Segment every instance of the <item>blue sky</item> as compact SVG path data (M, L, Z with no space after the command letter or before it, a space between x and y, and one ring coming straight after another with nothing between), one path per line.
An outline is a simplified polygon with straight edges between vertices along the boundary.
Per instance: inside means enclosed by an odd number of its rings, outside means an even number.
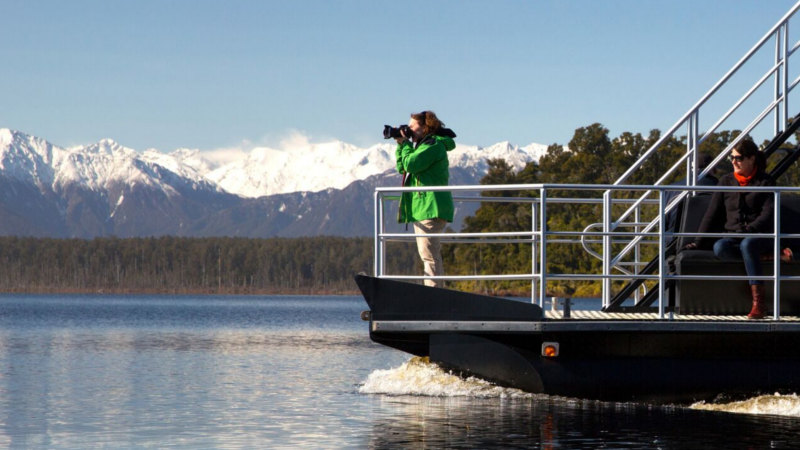
M334 138L365 147L380 142L382 125L405 123L409 113L430 108L458 133L460 143L488 146L496 142L566 144L576 128L600 121L616 136L622 131L647 132L652 128L667 129L741 57L793 4L796 0L677 0L441 1L421 2L373 1L160 0L115 1L1 0L2 22L0 29L0 126L27 132L63 146L86 144L110 137L131 148L170 151L180 147L207 149L271 145L298 131L316 143Z

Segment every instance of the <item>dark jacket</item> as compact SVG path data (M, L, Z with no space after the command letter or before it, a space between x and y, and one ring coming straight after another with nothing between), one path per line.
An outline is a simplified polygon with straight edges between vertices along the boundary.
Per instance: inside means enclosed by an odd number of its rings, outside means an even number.
M773 231L774 195L768 192L715 192L697 232L703 233L724 231L729 232L768 233ZM750 185L754 187L775 185L774 180L762 171L755 176ZM740 186L733 173L729 173L720 178L718 186ZM719 237L699 237L694 240L700 248L708 247Z

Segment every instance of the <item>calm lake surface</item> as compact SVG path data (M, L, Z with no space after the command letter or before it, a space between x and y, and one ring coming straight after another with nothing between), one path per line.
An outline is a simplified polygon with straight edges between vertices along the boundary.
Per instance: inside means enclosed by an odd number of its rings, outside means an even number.
M268 296L262 297L207 296L7 295L0 297L0 447L90 448L94 447L277 448L495 448L679 448L709 446L740 448L791 448L800 434L800 399L793 395L765 396L719 405L668 406L604 403L533 395L493 386L479 380L457 378L418 358L371 343L359 313L367 307L359 297Z

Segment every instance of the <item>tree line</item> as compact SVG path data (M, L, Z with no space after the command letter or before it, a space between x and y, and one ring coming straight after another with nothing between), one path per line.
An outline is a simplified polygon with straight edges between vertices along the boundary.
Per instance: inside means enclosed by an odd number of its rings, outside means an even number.
M196 238L168 237L130 238L61 239L14 237L0 237L0 290L7 292L148 292L234 294L278 293L349 293L355 290L353 276L360 272L372 273L373 238L350 238L328 237L254 239L248 238ZM395 273L413 273L418 263L415 249L408 245L393 245L390 250L394 256L388 267Z

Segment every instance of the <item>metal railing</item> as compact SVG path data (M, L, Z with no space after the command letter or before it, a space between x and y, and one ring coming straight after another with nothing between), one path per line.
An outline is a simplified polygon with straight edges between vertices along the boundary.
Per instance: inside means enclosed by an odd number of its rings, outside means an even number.
M374 276L403 280L439 279L460 281L469 280L489 281L512 280L525 280L531 283L531 301L544 306L548 281L601 281L603 307L607 305L612 294L612 281L628 281L639 279L658 283L658 318L666 318L666 280L769 280L773 281L774 307L773 320L780 320L780 281L800 279L780 274L781 245L773 246L773 274L762 276L742 276L682 275L670 273L667 269L666 243L674 237L758 237L780 239L800 238L800 234L782 233L780 228L781 194L800 193L800 187L753 187L624 185L544 184L525 185L495 185L397 188L383 187L376 188L374 200L375 249ZM496 202L529 204L531 208L531 221L528 229L514 231L448 232L436 234L443 242L458 245L483 244L526 244L530 246L531 271L523 273L479 274L452 274L441 276L407 275L391 274L386 272L386 243L393 241L411 241L420 235L409 232L387 232L386 206L397 202L399 193L420 191L448 191L453 193L455 202ZM665 223L667 196L677 190L688 193L724 191L771 192L775 199L773 233L750 234L730 233L681 233L659 227L654 231L649 227L650 223L632 221L613 227L614 213L633 203L655 209L658 223ZM587 239L594 243L602 243L603 252L611 251L614 246L625 245L631 237L642 238L640 244L652 246L658 260L658 270L652 274L635 273L638 261L631 261L632 270L614 268L620 273L607 273L607 267L603 267L596 273L553 273L547 249L555 245L584 245ZM548 228L548 213L554 205L593 205L591 214L601 216L605 231L554 229ZM526 194L519 197L480 197L481 192L513 191ZM651 192L650 197L645 199L624 197L632 192ZM582 195L590 192L603 193L603 198ZM601 254L605 262L609 255ZM592 221L595 217L587 217L586 221Z
M704 95L633 164L613 184L622 185L670 140L675 137L679 130L686 126L686 152L652 184L661 186L674 176L679 168L686 166L686 185L693 186L729 154L732 148L742 139L749 134L772 113L773 119L774 136L784 130L789 118L789 94L800 82L800 75L789 83L789 59L800 47L800 41L789 47L789 23L800 8L799 1ZM771 99L748 125L742 128L740 134L701 172L698 166L698 150L701 144L721 127L760 88L770 80L774 80ZM755 83L749 88L720 116L702 133L700 122L701 113L711 98L752 60L753 56L767 46L770 41L774 41L774 58ZM641 237L635 237L615 255L607 249L603 251L603 273L608 276L631 251L638 248ZM635 203L615 221L602 221L606 233L611 232L629 217L640 212L639 203ZM671 212L688 193L683 193L666 207ZM658 218L650 218L645 230L656 229ZM646 199L653 191L645 191L639 199ZM610 247L610 241L604 237L604 247Z

